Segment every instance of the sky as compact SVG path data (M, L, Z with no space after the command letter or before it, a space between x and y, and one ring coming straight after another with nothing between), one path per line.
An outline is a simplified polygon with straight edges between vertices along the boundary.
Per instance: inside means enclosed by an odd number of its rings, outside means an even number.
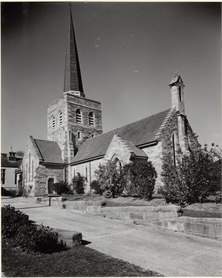
M171 107L171 96L169 84L175 72L181 75L185 86L185 112L194 132L199 135L198 139L201 145L214 143L221 146L221 3L209 3L147 2L143 3L72 2L72 11L85 97L102 103L102 113L103 131L106 132L165 110ZM8 152L12 147L14 151L25 150L29 134L38 139L47 139L47 106L63 94L65 56L69 19L69 4L64 2L39 3L29 2L17 3L1 2L2 21L1 40L1 142L2 152Z

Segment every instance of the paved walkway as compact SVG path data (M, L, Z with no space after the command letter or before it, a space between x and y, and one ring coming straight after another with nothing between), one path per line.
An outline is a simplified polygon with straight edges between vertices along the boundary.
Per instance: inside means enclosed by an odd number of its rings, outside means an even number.
M131 224L74 211L53 207L43 206L35 204L28 199L22 198L16 198L12 199L6 199L2 200L2 205L10 203L14 206L20 209L29 215L31 220L41 223L50 227L82 232L83 239L90 242L89 247L95 249L113 257L121 259L150 270L156 271L166 276L222 276L221 265L221 245L218 241L162 230L154 228Z

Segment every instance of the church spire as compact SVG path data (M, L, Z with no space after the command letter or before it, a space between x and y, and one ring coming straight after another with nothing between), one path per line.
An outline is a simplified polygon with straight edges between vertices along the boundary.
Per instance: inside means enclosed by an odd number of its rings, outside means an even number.
M83 90L82 80L78 55L77 48L74 31L72 16L71 9L71 4L70 7L70 18L68 35L67 40L66 56L65 61L65 65L64 86L64 92L70 92L73 94L83 97L85 97Z

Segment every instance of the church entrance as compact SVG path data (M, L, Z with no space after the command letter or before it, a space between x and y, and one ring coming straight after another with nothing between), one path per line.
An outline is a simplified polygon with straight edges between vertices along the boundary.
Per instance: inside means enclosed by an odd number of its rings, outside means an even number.
M48 194L53 194L53 187L54 179L53 178L49 178L48 181Z

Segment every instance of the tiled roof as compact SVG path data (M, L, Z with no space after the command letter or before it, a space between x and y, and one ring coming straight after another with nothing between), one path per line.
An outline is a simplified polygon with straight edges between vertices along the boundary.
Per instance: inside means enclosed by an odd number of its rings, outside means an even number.
M115 133L117 133L122 139L127 141L131 141L137 146L151 142L156 140L155 136L164 120L169 113L170 109L159 113L127 125L116 129L93 138L86 140L80 148L77 154L71 162L76 163L85 160L93 158L99 156L104 156L109 145Z
M1 167L14 168L19 168L22 162L22 160L12 161L10 160L6 157L1 157Z
M34 141L43 159L43 162L52 163L63 163L63 161L61 157L61 151L57 143L58 142L50 141L46 140L34 139Z

